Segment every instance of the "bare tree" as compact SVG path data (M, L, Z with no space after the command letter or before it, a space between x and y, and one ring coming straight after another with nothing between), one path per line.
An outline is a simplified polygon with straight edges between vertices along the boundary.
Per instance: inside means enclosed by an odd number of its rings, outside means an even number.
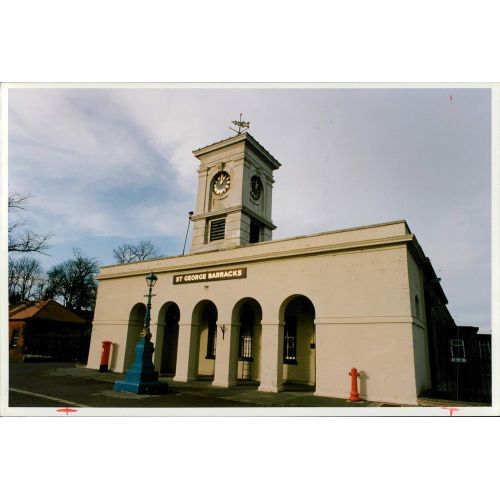
M49 247L48 241L52 237L52 233L46 233L42 234L34 232L30 230L22 230L21 228L25 225L25 221L21 220L13 222L9 222L8 231L8 252L20 252L27 253L34 252L44 254ZM8 212L10 213L19 210L24 210L30 195L24 195L17 193L11 193L8 198Z
M80 249L73 249L74 258L52 267L47 274L47 287L45 295L47 297L63 299L65 306L77 311L92 310L95 305L97 286L96 276L99 271L99 265L96 259L85 256Z
M137 245L123 244L112 251L117 263L123 264L142 261L159 257L159 251L151 241L140 241Z
M8 282L9 302L12 304L33 300L38 300L43 297L45 285L45 275L39 261L34 258L25 256L18 259L9 258Z

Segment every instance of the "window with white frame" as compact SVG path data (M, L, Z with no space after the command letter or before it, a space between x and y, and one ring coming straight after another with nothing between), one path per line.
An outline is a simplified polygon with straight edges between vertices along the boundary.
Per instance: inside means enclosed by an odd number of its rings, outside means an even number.
M491 360L491 352L490 343L487 341L479 341L479 349L480 359L483 360L487 361Z
M451 362L464 363L466 362L464 341L459 339L450 339L451 353Z
M19 329L14 329L11 338L11 347L13 348L17 347L18 343L19 335Z

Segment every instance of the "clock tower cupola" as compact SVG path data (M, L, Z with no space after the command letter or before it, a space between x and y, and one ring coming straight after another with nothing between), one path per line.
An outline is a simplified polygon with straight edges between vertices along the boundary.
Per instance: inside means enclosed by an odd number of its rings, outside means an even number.
M247 132L239 132L236 136L196 150L192 152L200 161L198 172L198 192L195 212L192 217L193 227L191 253L231 248L271 240L274 227L271 219L273 176L274 171L280 167L280 163Z

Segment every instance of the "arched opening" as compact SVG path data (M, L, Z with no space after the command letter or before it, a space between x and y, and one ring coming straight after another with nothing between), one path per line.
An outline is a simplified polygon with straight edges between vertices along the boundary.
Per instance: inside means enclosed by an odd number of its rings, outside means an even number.
M176 303L170 302L163 305L159 312L158 329L156 344L157 355L159 358L159 369L160 373L168 375L175 375L176 370L179 327L180 311Z
M244 381L260 381L261 347L261 332L262 310L260 305L255 299L249 298L243 298L233 307L232 322L235 327L235 332L237 336L237 358L231 362L236 363L236 375L237 379L240 383Z
M315 308L311 301L305 296L299 295L291 297L284 302L280 310L280 319L284 324L283 355L283 383L307 384L314 387L316 382L315 329Z
M130 312L128 324L126 345L124 359L124 371L128 370L134 360L135 351L135 347L140 337L144 324L144 319L146 311L146 307L143 303L139 303L134 305Z
M217 320L218 314L217 309L214 303L208 300L204 300L197 305L194 310L192 323L198 325L198 345L197 368L196 372L197 376L212 379L215 372L216 344L217 334Z

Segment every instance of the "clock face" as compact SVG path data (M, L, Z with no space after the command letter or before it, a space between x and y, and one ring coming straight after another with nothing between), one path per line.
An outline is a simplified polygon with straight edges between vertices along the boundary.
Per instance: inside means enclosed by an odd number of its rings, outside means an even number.
M226 172L222 171L215 176L213 187L213 192L218 195L224 194L229 190L230 186L230 175Z
M262 188L262 183L261 179L257 176L256 175L251 178L250 185L250 192L251 196L254 200L258 200L261 194Z

